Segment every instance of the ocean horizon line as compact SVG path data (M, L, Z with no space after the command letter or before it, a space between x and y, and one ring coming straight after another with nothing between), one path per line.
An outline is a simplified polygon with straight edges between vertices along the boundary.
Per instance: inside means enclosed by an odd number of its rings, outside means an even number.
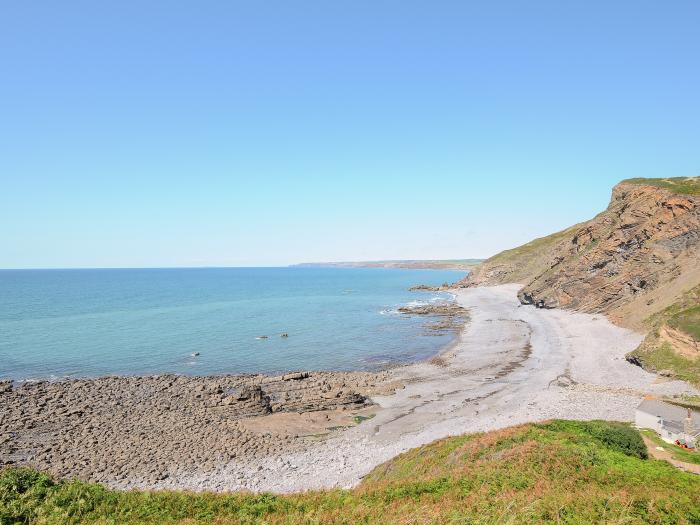
M484 260L482 259L410 259L400 260L382 260L327 262L322 263L314 262L300 262L287 264L271 265L251 265L229 266L214 265L210 266L96 266L54 267L30 267L0 268L0 272L13 271L73 271L96 270L170 270L203 269L249 269L268 268L272 269L289 268L322 267L333 265L339 265L334 267L341 269L348 269L341 264L386 263L415 262L452 261L469 260ZM372 267L366 269L402 269L397 267ZM436 268L412 268L416 270L440 270ZM355 269L363 269L360 265Z

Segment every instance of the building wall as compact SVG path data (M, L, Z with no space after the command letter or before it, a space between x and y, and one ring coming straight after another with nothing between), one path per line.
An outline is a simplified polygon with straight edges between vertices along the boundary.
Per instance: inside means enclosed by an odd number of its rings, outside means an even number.
M635 427L651 429L657 433L661 439L669 443L674 444L677 440L684 441L689 444L694 445L696 442L697 437L690 435L688 435L684 432L678 432L663 426L663 421L660 417L638 409L635 412Z
M635 410L635 425L639 428L648 428L660 433L662 429L661 426L661 422L660 418L654 415L639 410Z
M659 436L665 441L669 443L674 444L676 440L684 440L684 435L672 432L662 428L660 432L659 431Z

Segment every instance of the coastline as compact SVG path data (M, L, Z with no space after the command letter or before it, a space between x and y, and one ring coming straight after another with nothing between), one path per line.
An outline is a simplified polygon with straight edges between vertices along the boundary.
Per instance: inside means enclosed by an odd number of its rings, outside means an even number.
M397 260L375 261L356 261L322 262L299 263L291 266L293 267L340 268L369 268L402 269L453 270L470 272L484 260L482 259L453 259L451 260Z
M286 493L315 489L353 487L376 466L405 451L448 436L499 429L522 423L561 418L566 419L632 421L637 404L647 395L669 395L699 392L685 382L668 380L629 364L624 358L626 352L638 344L642 335L614 325L605 317L562 310L540 310L519 304L516 284L458 290L458 301L472 313L471 322L465 326L456 345L441 355L440 363L425 362L400 368L398 376L406 386L392 395L374 397L380 408L372 421L340 433L312 450L284 455L258 463L254 469L240 471L235 464L223 465L211 476L176 480L176 484L165 484L162 488L182 487L195 490L231 490L224 487L247 490ZM234 476L242 474L244 481L236 483Z
M151 487L172 477L199 475L221 462L234 459L245 464L280 455L312 448L325 439L374 416L378 407L370 397L390 394L404 386L395 377L397 370L421 361L399 362L371 371L292 371L279 374L227 374L198 376L171 374L110 376L17 381L0 380L0 465L29 466L63 478L76 478L122 488L133 485ZM446 301L399 307L395 314L425 317L425 336L458 332L469 319L452 298ZM459 340L458 333L429 360L437 357Z
M258 374L277 375L296 370L380 371L385 364L412 362L432 355L453 338L451 334L435 338L416 337L424 332L421 318L403 319L395 310L416 300L430 302L434 296L422 296L408 289L418 281L438 284L462 278L464 272L433 270L384 270L380 269L282 268L171 269L167 270L135 269L131 270L19 271L0 279L0 287L8 295L0 307L0 354L4 366L0 367L0 380L29 381L75 379L93 377L170 374L187 375Z
M71 460L60 467L73 476L91 479L115 488L293 492L308 489L353 486L375 466L408 449L451 435L500 428L524 422L555 418L632 420L634 408L643 396L697 391L680 381L664 381L626 362L623 355L638 344L642 336L614 325L604 317L559 310L540 310L520 305L516 296L518 284L453 290L460 305L470 311L471 318L454 341L430 360L394 368L370 377L367 373L336 373L344 385L338 389L329 388L328 373L313 372L303 378L276 378L277 382L288 385L279 391L302 400L298 386L308 381L308 399L324 400L326 410L303 411L251 412L250 417L235 419L214 413L213 407L226 406L227 385L217 384L240 376L228 376L188 379L194 387L179 410L160 404L162 397L172 397L169 390L160 390L147 383L130 411L134 422L121 437L107 433L102 442L84 421L74 421L76 450L66 443L41 454L67 454ZM39 444L51 429L40 429L29 413L18 419ZM115 464L131 450L143 451L124 466ZM251 392L241 400L259 409L259 394ZM214 400L217 404L195 411L196 403ZM67 418L85 418L91 407L87 406L82 414L64 414ZM85 457L87 449L101 451L97 458ZM102 469L99 479L89 473ZM366 397L361 402L353 393ZM50 460L43 467L53 469ZM112 405L103 406L114 413Z

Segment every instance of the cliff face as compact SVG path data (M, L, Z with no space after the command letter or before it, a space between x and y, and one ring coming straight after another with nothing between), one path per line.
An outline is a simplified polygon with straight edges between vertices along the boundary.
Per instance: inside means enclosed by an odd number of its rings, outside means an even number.
M700 283L700 178L659 180L635 180L622 182L615 187L608 208L592 220L494 256L460 284L467 285L519 282L525 285L518 295L523 303L531 303L543 300L547 306L574 309L578 311L607 313L613 320L630 326L641 327L642 321L650 315L672 304L679 295Z
M459 284L467 286L516 282L525 285L518 294L521 302L528 304L544 301L546 307L565 308L592 313L604 313L615 322L647 332L645 341L627 357L631 362L668 376L677 377L700 385L700 177L676 179L631 179L615 186L609 206L592 220L499 254L487 260Z

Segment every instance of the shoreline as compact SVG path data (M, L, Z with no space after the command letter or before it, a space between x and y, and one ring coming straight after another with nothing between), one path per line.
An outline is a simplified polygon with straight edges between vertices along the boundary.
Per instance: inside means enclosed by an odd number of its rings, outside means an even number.
M541 310L521 305L516 296L519 284L457 290L458 301L473 314L454 348L441 356L442 363L422 363L402 368L400 377L407 386L391 395L374 397L381 408L370 424L358 426L335 436L311 451L283 455L270 462L260 462L254 470L243 471L245 481L235 484L236 465L223 466L209 477L181 479L162 488L185 487L192 490L221 490L230 483L244 490L290 493L313 489L352 488L375 467L405 451L448 436L499 429L523 423L554 419L595 419L632 421L637 404L647 395L668 395L699 392L682 381L667 380L627 363L623 356L641 340L641 335L613 325L605 316L575 313L563 310Z
M147 487L175 476L196 474L222 461L241 457L245 463L314 447L321 441L373 417L378 407L370 397L391 393L404 386L395 378L396 370L427 360L400 362L376 370L334 371L290 371L279 374L241 374L191 375L177 374L127 375L29 380L0 380L0 465L29 466L63 478L76 478L122 488L133 483ZM435 358L454 345L468 317L452 297L445 302L402 307L402 315L418 315L426 319L425 330L443 333L455 332L454 338L426 360ZM150 446L164 436L158 447Z
M276 376L253 375L187 376L170 375L114 377L24 383L15 388L6 383L0 386L0 465L29 466L62 477L98 482L113 486L134 481L147 485L175 476L205 471L221 461L240 458L250 461L280 453L303 449L331 432L328 427L340 428L352 425L355 417L367 417L372 404L368 396L389 393L400 386L392 382L388 372L298 372Z
M160 400L157 389L146 389L150 394L139 411L130 414L140 422L119 438L112 434L92 447L102 450L98 459L81 457L81 451L64 447L41 454L69 454L70 461L61 465L74 478L102 468L98 481L113 488L171 489L225 491L247 490L285 493L312 489L355 486L373 467L408 449L449 435L488 430L551 418L631 420L637 403L643 396L697 391L680 381L665 381L626 362L623 355L638 344L642 336L613 324L605 317L558 310L538 310L520 305L516 296L518 284L452 290L458 303L470 312L471 321L464 325L455 339L431 359L386 370L379 382L368 379L373 373L339 373L345 385L331 394L323 372L313 372L304 378L277 379L287 386L277 390L298 400L305 398L298 386L307 381L309 397L328 403L325 411L255 413L243 419L216 416L214 406L227 406L220 376L184 380L211 384L211 388L193 392L179 409L165 411L151 400ZM112 457L122 458L130 447L156 456L139 471L137 461L111 469ZM243 401L259 410L262 395L251 392ZM362 389L375 405L351 396L351 390ZM202 411L192 410L199 400L218 402ZM364 384L353 383L352 375L365 374ZM95 437L90 432L82 433L80 444ZM77 421L72 425L82 432L87 424ZM31 416L22 421L32 424ZM164 448L169 455L158 454Z
M423 336L452 335L451 340L435 347L435 351L428 357L418 356L405 360L397 359L383 363L378 366L371 366L349 369L320 368L290 369L281 369L265 371L238 372L234 371L211 374L183 373L179 372L133 373L122 374L118 373L110 373L99 375L85 375L75 374L60 376L52 374L47 376L16 378L0 376L0 392L8 385L18 387L24 384L59 383L75 381L98 381L111 379L136 378L184 377L193 379L219 377L274 377L290 374L308 372L327 374L346 374L350 373L379 374L394 369L432 359L440 354L456 340L462 327L469 319L468 312L449 311L449 306L456 304L455 296L449 288L420 285L410 287L408 291L421 292L437 292L450 296L444 300L423 302L419 305L412 305L413 301L398 305L390 312L394 315L416 316L430 319L443 317L451 321L442 326L438 326L430 322L423 322ZM198 350L195 355L200 356ZM382 355L377 354L376 359ZM448 307L445 311L442 307Z

